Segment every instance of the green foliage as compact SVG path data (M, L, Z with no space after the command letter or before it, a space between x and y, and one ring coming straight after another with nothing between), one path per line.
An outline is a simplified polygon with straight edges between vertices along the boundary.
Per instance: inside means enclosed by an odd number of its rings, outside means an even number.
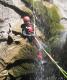
M34 14L33 13L32 10L28 9L30 8L24 7L23 6L22 10L30 15L30 16Z
M60 17L57 11L57 10L56 6L54 6L50 8L47 8L48 12L48 23L50 27L50 31L49 29L51 35L47 35L51 37L48 39L49 44L50 42L51 47L54 47L59 45L60 39L60 35L59 35L62 30L64 29L63 25L60 24Z
M58 42L60 42L59 35L56 35L52 37L47 41L50 43L51 50L53 47L57 47L60 43Z
M43 29L43 27L46 27L46 30L44 30L46 32L45 36L47 34L46 38L49 39L50 39L50 38L55 36L56 38L56 34L57 35L63 30L63 26L61 25L59 21L60 21L60 17L58 13L57 8L55 5L50 6L52 7L48 7L44 5L43 5L41 1L36 1L34 5L34 9L36 10L36 16L40 15L41 16L41 20L45 22L41 24L44 24L45 26L40 25L42 28ZM49 5L48 4L48 6L49 6ZM39 22L39 24L40 24L40 23ZM48 26L48 27L47 28L47 26ZM48 34L48 32L49 32L49 33Z
M52 23L51 24L50 31L52 36L58 35L60 32L61 30L62 32L63 27L60 23L56 23L54 22Z
M48 9L47 7L48 11L48 15L49 19L48 22L50 25L50 31L52 36L54 36L58 34L59 33L61 33L59 32L63 30L63 26L61 25L59 21L60 21L60 16L58 14L57 9L54 5L53 7Z
M53 22L58 22L60 20L60 16L58 14L56 6L52 6L51 8L47 8L48 10L48 15Z
M37 14L42 16L44 19L44 16L47 16L45 15L47 11L46 12L46 7L44 6L43 5L41 1L37 1L33 4L35 5L33 6L36 11L36 16Z
M39 22L37 26L39 26L39 29L42 30L42 33L44 31L45 34L45 38L47 40L47 42L49 42L51 46L52 45L52 46L56 46L59 42L60 41L60 35L59 35L61 31L63 31L64 28L62 24L60 24L60 17L58 13L58 8L55 5L49 4L47 3L46 5L42 3L42 2L37 0L37 1L35 1L34 6L33 6L35 11L37 12L35 14L37 17L39 21ZM42 27L40 28L40 27ZM37 23L36 24L37 24ZM43 29L43 30L42 30Z

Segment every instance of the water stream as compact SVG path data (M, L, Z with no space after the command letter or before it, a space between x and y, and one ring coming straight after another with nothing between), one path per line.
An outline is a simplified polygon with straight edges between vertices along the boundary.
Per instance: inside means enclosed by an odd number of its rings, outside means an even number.
M45 77L44 72L45 70L44 65L44 59L43 55L44 51L43 53L43 48L47 46L46 45L35 37L35 45L36 43L38 50L43 54L41 56L43 57L40 59L39 60L37 56L37 67L36 72L36 76L35 80L44 80L44 75ZM38 54L37 53L37 55L38 55Z

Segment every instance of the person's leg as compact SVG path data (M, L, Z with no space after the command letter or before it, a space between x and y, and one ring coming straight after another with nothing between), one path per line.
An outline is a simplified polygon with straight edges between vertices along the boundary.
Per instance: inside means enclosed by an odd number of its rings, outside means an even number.
M29 36L27 37L29 42L32 42L33 40L33 36Z

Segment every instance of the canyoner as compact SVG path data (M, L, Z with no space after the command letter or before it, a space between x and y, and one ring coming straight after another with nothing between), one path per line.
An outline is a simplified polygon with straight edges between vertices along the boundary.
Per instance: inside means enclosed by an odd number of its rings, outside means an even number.
M32 24L31 21L30 17L29 16L25 16L22 18L24 22L25 23L21 25L22 31L22 35L23 37L28 39L29 42L32 42L33 38L34 29Z

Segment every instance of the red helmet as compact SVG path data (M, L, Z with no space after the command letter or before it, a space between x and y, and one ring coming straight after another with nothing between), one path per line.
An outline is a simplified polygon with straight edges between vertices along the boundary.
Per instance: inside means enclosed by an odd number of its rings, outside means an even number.
M30 17L28 16L24 16L23 19L24 22L26 22L30 21Z
M42 52L39 51L37 57L40 61L41 60L43 59Z

